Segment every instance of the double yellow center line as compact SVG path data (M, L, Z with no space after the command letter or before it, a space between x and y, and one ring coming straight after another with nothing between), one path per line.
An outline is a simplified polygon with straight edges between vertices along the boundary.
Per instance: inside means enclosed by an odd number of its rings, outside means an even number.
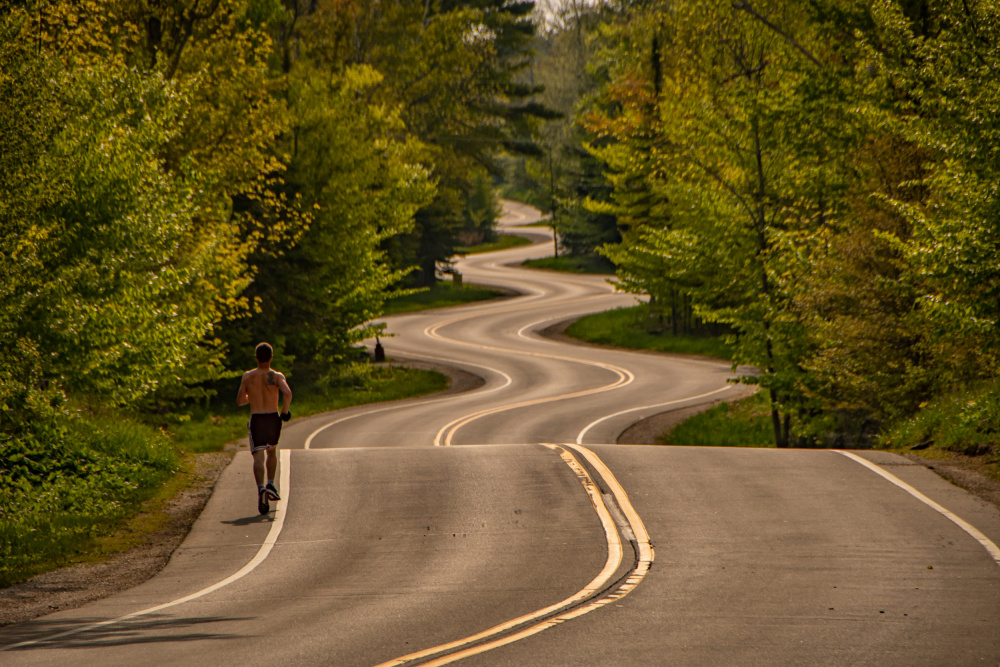
M611 471L595 453L585 447L574 444L559 445L544 444L556 452L582 483L599 517L607 539L608 555L603 569L592 581L572 596L554 604L461 639L406 655L380 664L375 667L401 667L419 664L428 667L447 664L518 641L590 612L625 596L639 584L649 570L655 555L646 528L624 490ZM636 557L627 575L616 582L612 580L623 561L623 534L631 544ZM574 451L583 457L604 483L608 493L602 493L600 486L574 455Z

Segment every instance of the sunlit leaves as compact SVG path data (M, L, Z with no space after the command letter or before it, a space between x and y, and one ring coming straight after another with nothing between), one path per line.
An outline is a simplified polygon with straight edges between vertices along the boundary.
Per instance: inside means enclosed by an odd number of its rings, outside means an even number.
M289 99L295 148L287 178L300 194L302 206L308 209L311 223L295 247L278 257L258 259L258 279L249 292L260 299L263 307L254 322L242 325L266 335L280 331L288 350L306 363L340 361L349 353L350 346L368 334L367 322L381 314L382 302L403 273L388 265L382 249L386 241L412 228L414 213L433 198L434 187L427 169L421 164L426 155L421 144L407 136L396 106L366 101L383 77L368 66L352 67L334 76L301 60L292 70L289 81Z

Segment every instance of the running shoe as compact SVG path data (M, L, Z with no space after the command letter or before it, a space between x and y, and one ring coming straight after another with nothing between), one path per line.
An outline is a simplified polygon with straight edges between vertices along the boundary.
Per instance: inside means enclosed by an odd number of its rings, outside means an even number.
M259 490L258 510L261 515L267 514L270 510L268 495L266 489Z
M269 499L270 500L277 501L281 500L277 490L273 483L269 482L265 487L265 491Z

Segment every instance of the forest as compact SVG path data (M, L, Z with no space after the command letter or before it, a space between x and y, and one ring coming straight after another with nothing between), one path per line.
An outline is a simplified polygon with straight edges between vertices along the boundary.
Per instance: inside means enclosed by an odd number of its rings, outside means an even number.
M320 381L355 361L389 297L431 285L457 248L493 238L497 190L550 211L561 254L604 258L624 289L646 298L661 328L722 333L734 344L734 364L755 367L778 446L872 446L894 427L947 400L976 437L964 444L968 453L992 452L1000 421L1000 5L994 0L567 0L538 7L525 0L5 0L0 3L0 470L6 513L66 475L99 476L111 468L94 452L68 463L63 449L88 431L87 418L108 409L162 421L229 389L256 341L269 340L292 378ZM174 465L148 453L115 460L124 468Z
M530 2L391 3L254 0L195 0L183 1L103 0L73 1L6 2L0 18L0 155L0 255L0 339L6 352L0 373L0 432L10 434L25 426L25 413L41 415L69 397L141 411L167 410L212 391L216 381L246 365L247 349L267 338L288 367L318 375L351 357L390 293L433 283L436 269L461 241L491 235L495 206L490 183L499 152L535 151L531 132L546 112L529 98L534 90L515 79L527 62L533 30Z
M541 130L542 157L509 159L513 182L550 210L568 252L597 252L613 261L623 287L648 297L668 329L725 328L736 347L734 362L757 367L778 446L870 446L929 406L948 402L949 419L968 425L966 451L989 452L1000 426L997 380L1000 325L1000 4L989 1L939 0L675 1L603 5L564 3L552 9L552 23L538 47L531 80L544 89L538 100L566 115Z
M357 374L358 342L369 336L388 296L428 286L456 248L492 237L496 207L491 178L500 172L498 155L538 152L532 134L548 113L518 76L528 64L535 27L532 3L485 0L388 3L364 0L1 0L0 7L0 392L0 586L22 557L33 558L66 535L88 535L94 520L114 521L182 467L161 430L183 423L193 409L228 404L259 340L271 341L280 367L299 388Z

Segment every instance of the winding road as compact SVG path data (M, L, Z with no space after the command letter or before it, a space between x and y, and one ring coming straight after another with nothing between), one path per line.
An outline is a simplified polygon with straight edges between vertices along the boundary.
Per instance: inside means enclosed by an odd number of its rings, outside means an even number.
M239 452L186 540L158 576L119 595L0 630L0 665L234 664L239 665L718 665L998 665L1000 651L1000 512L903 457L879 452L663 447L610 444L633 422L659 412L716 400L734 392L729 365L711 360L629 352L556 342L537 333L558 322L633 302L601 277L558 274L510 266L551 251L545 227L518 229L539 243L459 261L466 282L505 287L520 296L456 308L388 317L389 356L451 365L483 379L473 391L345 410L291 421L283 431L279 486L284 498L268 516L258 517L248 452ZM537 220L537 211L508 203L503 223L508 229Z

